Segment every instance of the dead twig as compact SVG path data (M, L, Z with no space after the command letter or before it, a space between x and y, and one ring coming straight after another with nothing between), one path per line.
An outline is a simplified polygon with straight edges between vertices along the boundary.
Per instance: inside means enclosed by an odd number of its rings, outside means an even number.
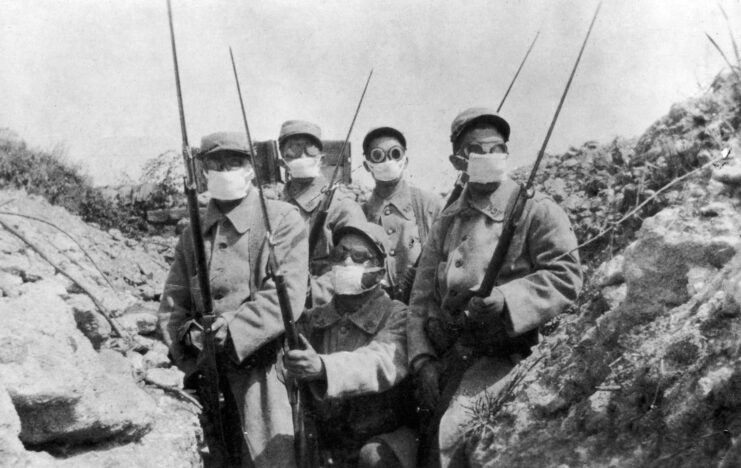
M44 223L56 229L64 234L76 244L87 258L88 259L110 287L110 288L115 290L115 288L106 275L100 268L87 251L74 237L60 227L42 218L37 217L20 213L4 211L0 211L0 215L8 215L21 217Z
M22 233L4 221L0 217L0 225L12 234L18 238L30 247L56 270L66 277L79 287L86 295L88 295L98 309L111 326L112 330L120 337L124 339L127 343L131 343L131 338L128 333L125 333L122 328L112 316L110 312L89 288L79 279L69 272L64 269L47 255L37 244L29 239Z
M722 50L713 38L707 33L705 33L706 36L722 57L731 70L735 75L739 83L741 83L741 76L738 71L737 68L733 66Z
M194 405L199 411L203 410L202 406L198 400L183 390L175 386L170 386L162 384L151 379L145 376L143 380L146 384L154 386L167 392L175 395L179 398L188 402Z

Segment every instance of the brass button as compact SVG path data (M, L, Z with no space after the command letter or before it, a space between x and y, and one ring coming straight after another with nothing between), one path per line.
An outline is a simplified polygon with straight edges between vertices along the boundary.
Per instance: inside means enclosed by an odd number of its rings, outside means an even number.
M463 264L462 260L458 259L454 262L455 267L456 267L460 268Z
M392 210L391 209L390 207L386 207L384 210L384 215L390 215Z
M396 249L390 249L389 254L391 256L395 256L396 251L394 250Z
M388 228L387 230L387 234L390 235L394 233L395 233L395 229L392 228Z
M228 246L229 245L225 242L219 242L218 247L223 250L224 248L225 250Z

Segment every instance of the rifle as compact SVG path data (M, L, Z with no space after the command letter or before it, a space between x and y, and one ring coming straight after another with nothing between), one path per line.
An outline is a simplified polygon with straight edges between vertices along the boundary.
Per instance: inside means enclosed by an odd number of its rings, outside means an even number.
M310 228L309 235L309 255L312 255L325 225L329 209L331 204L337 187L335 183L341 165L339 160L334 169L323 199L319 206L319 210ZM341 159L347 145L371 78L373 73L372 69L369 74L357 106L347 134L339 153Z
M233 53L230 46L229 51L237 89L246 136L249 147L252 164L255 169L255 182L258 188L261 207L269 250L268 255L268 271L274 280L285 331L286 339L289 349L293 350L302 348L293 313L284 276L280 274L279 265L275 252L275 243L273 237L269 215L259 172L256 165L254 147L249 128ZM309 453L309 439L314 438L313 434L307 435L306 426L306 417L302 402L308 397L305 386L296 381L286 383L291 408L294 431L294 447L297 465L303 467L319 466L313 452Z
M498 114L507 98L529 55L538 38L540 31L538 31L535 36L508 87L495 112ZM460 196L464 187L468 181L468 176L465 172L461 172L444 206L446 208L456 201Z
M215 437L209 441L210 454L216 466L231 466L240 465L235 455L228 450L226 431L221 412L220 382L214 337L212 326L216 318L213 312L213 302L208 274L208 266L198 207L195 160L188 142L175 39L172 15L171 2L167 0L168 16L181 132L182 140L182 152L185 166L184 189L187 199L191 233L194 247L196 272L201 293L194 301L194 309L195 319L203 329L203 348L199 357L199 371L201 375L199 383L199 395L203 401L204 412L215 433Z
M597 7L554 115L527 182L519 186L510 197L505 213L505 222L503 226L502 233L488 265L480 286L476 291L451 292L447 293L451 298L446 305L454 317L460 317L465 308L472 297L488 297L494 288L496 280L503 266L508 250L524 208L526 201L534 195L532 188L538 168L544 156L546 148L566 97L600 9L601 3ZM426 457L431 447L435 446L434 439L437 433L439 423L461 381L466 371L472 363L473 359L466 359L455 351L452 357L452 371L448 378L437 405L432 415L425 425L421 438L419 453L421 457ZM453 326L454 332L460 332L460 326Z

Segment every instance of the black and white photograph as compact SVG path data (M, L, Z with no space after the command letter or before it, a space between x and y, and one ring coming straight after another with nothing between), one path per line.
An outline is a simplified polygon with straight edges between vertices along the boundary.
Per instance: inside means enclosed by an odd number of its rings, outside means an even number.
M741 0L67 0L4 0L0 17L0 467L57 468L591 468L741 468Z

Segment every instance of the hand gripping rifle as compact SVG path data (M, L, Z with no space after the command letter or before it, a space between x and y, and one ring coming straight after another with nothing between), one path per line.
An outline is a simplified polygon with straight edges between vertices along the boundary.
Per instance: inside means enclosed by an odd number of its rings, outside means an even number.
M535 36L508 87L496 110L497 115L499 113L508 96L526 61L538 38L540 31L538 31ZM456 201L460 196L468 180L468 176L465 172L461 172L444 206L446 208Z
M255 180L259 193L261 207L269 250L268 261L268 270L274 281L284 326L286 339L289 349L293 350L302 348L297 330L287 287L284 276L280 272L280 267L277 260L269 215L261 181L261 176L255 161L255 152L249 129L238 76L232 49L229 48L230 57L235 79L246 136L249 147L251 159L255 174ZM294 447L297 466L304 468L311 468L319 466L315 456L316 451L312 450L310 440L315 434L307 434L306 425L306 417L303 402L308 395L305 388L296 381L286 382L291 407L294 432Z
M563 104L573 79L599 11L601 4L599 4L594 14L575 63L537 158L526 183L517 188L509 199L505 213L505 221L501 235L487 268L479 289L472 291L458 292L450 291L446 306L454 317L459 317L472 297L488 297L495 286L497 277L502 267L527 199L533 196L533 184L540 163L544 157L545 151ZM423 433L419 452L421 457L426 457L430 447L434 446L434 439L437 433L437 427L462 379L465 372L472 363L461 356L457 355L451 358L456 362L451 366L453 370L442 392L430 421L424 425Z
M319 206L319 210L309 231L309 257L313 254L327 219L329 209L333 199L336 188L336 181L341 164L341 160L338 160L323 199ZM373 73L372 69L369 74L349 128L348 132L339 152L339 158L342 158L351 134L371 78Z
M167 0L169 25L182 140L182 151L185 165L184 190L186 194L195 256L195 263L200 295L194 295L194 309L195 319L203 329L203 349L199 358L199 371L201 375L199 390L205 414L214 432L213 440L209 440L209 447L215 466L233 466L239 464L228 450L226 432L221 412L219 375L216 354L216 349L212 327L216 317L213 312L213 303L208 273L208 266L198 207L195 160L188 142L173 24L171 2Z
M515 231L527 199L533 197L533 187L538 168L544 156L549 141L579 64L601 6L601 2L597 7L566 85L548 130L530 174L525 184L521 184L509 199L505 214L505 221L502 232L479 288L475 291L458 292L451 303L451 312L459 314L465 307L470 299L475 296L482 297L488 297L494 288L497 277L502 267Z

